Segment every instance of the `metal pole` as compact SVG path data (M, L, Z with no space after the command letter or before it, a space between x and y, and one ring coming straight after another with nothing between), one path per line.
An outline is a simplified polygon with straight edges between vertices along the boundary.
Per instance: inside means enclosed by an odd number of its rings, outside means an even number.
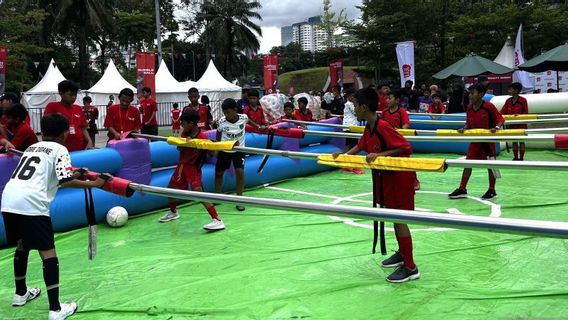
M462 119L466 117L466 113L456 114L446 114L424 113L420 113L410 112L407 114L411 115L424 116L439 117L443 116L444 117L451 117L462 118ZM556 113L552 114L536 114L537 118L537 119L558 118L564 117L568 117L568 113Z
M156 33L158 52L158 65L160 65L162 60L162 53L161 36L161 32L160 13L159 0L155 0L155 6L156 26Z
M517 120L506 120L506 124L524 124L545 123L564 123L568 122L568 118L559 118L553 119L539 119ZM424 124L447 125L465 125L465 120L428 120L414 119L410 119L410 124Z
M483 231L556 238L568 238L568 223L562 222L504 218L461 215L404 210L400 210L380 208L371 208L340 205L324 204L308 202L283 200L230 195L163 188L134 183L130 183L129 187L141 193L180 199L186 199L216 203L226 203L257 206L271 209L278 208L322 215L331 215L354 218L360 218L372 220L390 221L396 223L436 226Z
M192 51L192 58L193 64L192 62L193 68L193 81L197 81L196 78L196 73L195 69L196 71L195 62L195 53L192 49L191 53Z

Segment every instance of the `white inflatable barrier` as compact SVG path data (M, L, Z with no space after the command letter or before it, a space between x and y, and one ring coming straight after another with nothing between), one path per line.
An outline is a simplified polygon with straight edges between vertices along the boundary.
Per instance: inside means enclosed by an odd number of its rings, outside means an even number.
M534 94L520 95L527 99L529 109L529 113L535 113L539 114L544 113L564 113L568 112L568 93L564 92L558 93L550 93ZM500 111L506 101L510 96L506 95L502 96L494 96L490 101L497 107Z

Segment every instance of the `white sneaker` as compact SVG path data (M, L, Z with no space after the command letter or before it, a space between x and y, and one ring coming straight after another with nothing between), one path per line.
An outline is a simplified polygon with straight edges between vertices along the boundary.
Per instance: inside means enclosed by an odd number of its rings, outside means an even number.
M168 212L158 220L161 222L167 222L181 218L180 217L180 216L177 212L175 213L171 211L168 211Z
M202 227L206 230L212 231L216 231L225 229L225 226L222 220L212 219L212 221L204 226Z
M61 308L59 311L49 311L49 315L48 320L62 320L67 318L75 313L77 309L77 305L75 301L70 303L64 303L60 304Z
M16 307L23 306L29 301L30 301L38 297L41 292L41 288L28 288L27 292L22 296L15 294L13 299L12 306Z

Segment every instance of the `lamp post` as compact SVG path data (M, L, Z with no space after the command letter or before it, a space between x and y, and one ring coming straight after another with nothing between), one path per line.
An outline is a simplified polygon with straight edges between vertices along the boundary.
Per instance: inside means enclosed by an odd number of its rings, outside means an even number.
M196 81L196 74L195 69L196 71L195 64L195 53L192 49L191 51L192 55L192 59L193 73L193 81Z

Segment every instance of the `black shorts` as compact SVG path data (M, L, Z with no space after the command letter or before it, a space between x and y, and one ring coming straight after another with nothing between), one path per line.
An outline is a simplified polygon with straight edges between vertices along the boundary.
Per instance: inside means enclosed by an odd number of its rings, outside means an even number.
M217 160L215 168L216 172L224 171L230 168L231 162L235 169L244 168L245 154L241 152L237 152L231 153L220 151L217 156Z
M18 240L22 240L22 243L25 250L30 250L34 249L43 251L53 249L55 248L54 239L54 234L52 224L50 217L44 216L28 216L6 212L2 212L3 215L7 241L9 246L16 245Z
M158 135L158 126L156 125L143 125L142 130L141 128L141 133L144 134L154 135Z

